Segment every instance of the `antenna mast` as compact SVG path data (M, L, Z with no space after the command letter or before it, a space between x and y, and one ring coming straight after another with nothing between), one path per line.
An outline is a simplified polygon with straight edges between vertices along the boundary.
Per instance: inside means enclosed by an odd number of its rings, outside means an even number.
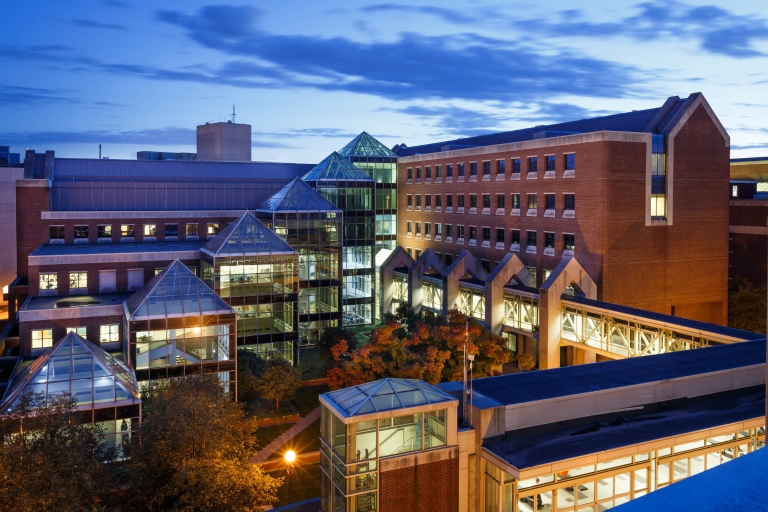
M233 103L233 110L231 116L231 121L234 125L236 117L235 110L235 106Z

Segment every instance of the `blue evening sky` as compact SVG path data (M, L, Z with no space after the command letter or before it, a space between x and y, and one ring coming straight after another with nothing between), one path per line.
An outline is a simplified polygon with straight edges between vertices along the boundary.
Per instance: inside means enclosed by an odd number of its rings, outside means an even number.
M100 142L109 158L134 158L137 150L195 151L195 125L226 119L236 103L237 120L253 126L253 159L315 163L365 129L390 147L403 142L409 145L662 105L667 96L702 91L731 135L733 157L768 155L768 4L763 0L718 2L554 1L343 1L273 0L220 4L197 0L11 0L4 2L0 46L0 144L10 144L13 151L54 149L58 156L96 157Z

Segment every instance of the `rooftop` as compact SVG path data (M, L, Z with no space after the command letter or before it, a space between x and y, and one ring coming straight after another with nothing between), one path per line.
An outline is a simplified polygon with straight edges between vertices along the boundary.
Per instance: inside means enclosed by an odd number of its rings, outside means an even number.
M276 234L255 218L252 213L246 212L202 247L202 252L215 257L230 257L256 255L283 254L296 254L296 251L285 242Z
M519 470L591 454L719 426L725 423L733 423L762 417L765 413L765 386L757 386L725 392L650 404L628 411L584 418L512 431L487 440L483 446Z
M362 156L385 157L396 157L398 156L376 139L364 131L347 144L338 152L341 156L348 157Z
M360 416L379 412L416 407L422 405L454 401L456 399L441 390L421 380L388 378L369 383L353 386L330 392L323 395L332 406L345 417Z
M305 175L301 179L307 182L322 181L364 181L373 182L372 178L338 153L334 152L326 158Z
M120 306L126 300L133 295L133 291L126 293L108 293L92 295L60 296L45 296L29 297L22 307L20 311L34 311L64 308L72 308L102 306Z
M33 251L29 256L53 256L76 255L107 254L142 253L157 253L166 252L170 253L190 251L196 251L206 244L206 240L198 241L168 242L129 242L86 244L43 244Z
M342 212L339 209L299 178L295 178L289 183L265 202L258 210L271 212L278 211L284 211L299 212L299 211Z

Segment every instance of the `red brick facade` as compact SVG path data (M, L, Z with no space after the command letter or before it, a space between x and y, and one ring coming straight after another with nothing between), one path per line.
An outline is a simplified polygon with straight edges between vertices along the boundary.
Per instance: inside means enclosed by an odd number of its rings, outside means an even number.
M742 199L731 199L730 204L730 251L729 280L743 278L757 287L765 286L768 278L768 201L764 200Z
M458 512L458 458L449 458L444 460L387 471L382 471L380 475L379 506L379 512Z

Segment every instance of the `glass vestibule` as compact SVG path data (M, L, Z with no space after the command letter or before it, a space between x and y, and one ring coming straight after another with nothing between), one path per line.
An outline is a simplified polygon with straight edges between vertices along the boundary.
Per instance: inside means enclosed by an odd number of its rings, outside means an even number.
M298 287L297 257L289 255L284 257L222 258L216 258L216 275L219 281L219 294L222 298L295 293Z
M234 358L230 345L230 325L202 325L165 329L144 330L132 332L130 337L132 344L135 348L135 369L141 369L173 366L220 361L226 361Z

